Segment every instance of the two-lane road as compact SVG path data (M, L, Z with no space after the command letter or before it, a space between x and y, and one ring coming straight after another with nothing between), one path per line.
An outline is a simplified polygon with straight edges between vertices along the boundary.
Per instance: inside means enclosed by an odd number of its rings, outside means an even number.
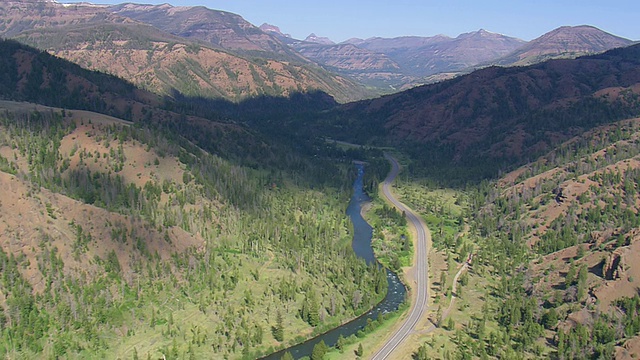
M414 289L417 295L408 315L400 327L391 336L387 341L372 357L373 360L394 359L393 353L409 336L414 330L417 324L423 317L428 305L428 271L427 248L427 236L428 230L425 224L415 212L395 198L390 189L392 184L399 172L399 165L396 159L385 153L385 158L392 164L392 169L384 181L382 186L383 194L397 209L404 212L408 221L412 224L416 231L417 237L415 243L416 247L415 252L415 273L416 283Z

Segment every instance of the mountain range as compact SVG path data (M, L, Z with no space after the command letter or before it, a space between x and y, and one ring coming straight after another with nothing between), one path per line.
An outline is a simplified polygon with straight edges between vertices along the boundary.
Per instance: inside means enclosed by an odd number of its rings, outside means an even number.
M559 57L573 58L585 55L602 52L614 48L628 46L633 43L632 41L610 34L591 26L563 26L539 37L529 42L525 45L496 61L496 64L508 66L521 65L528 65Z
M178 7L167 4L147 5L129 3L111 6L85 4L64 5L42 0L37 5L16 1L7 1L0 4L1 37L15 39L75 62L85 67L110 73L124 78L139 86L164 95L172 95L176 92L189 96L227 99L237 101L259 95L286 95L296 91L322 90L342 103L410 88L417 85L439 81L494 64L505 66L528 64L559 57L570 57L601 52L611 48L629 45L632 41L617 37L590 26L562 27L529 42L484 30L463 34L453 38L447 36L353 39L337 44L329 39L312 34L302 41L283 34L277 26L265 24L258 27L246 21L239 15L201 7Z
M308 90L322 90L342 101L353 100L373 94L350 79L330 73L304 58L234 14L200 8L181 8L162 6L147 6L127 5L111 7L82 4L66 6L53 2L41 2L37 5L21 2L2 2L0 8L3 25L0 36L15 39L83 65L88 68L120 76L139 86L164 95L171 95L175 92L190 96L222 98L237 101L248 97L262 95L279 95ZM162 29L131 18L145 15L144 10L153 14L161 12L186 27ZM226 21L211 29L203 28L197 19L207 24L219 24L210 21L213 17ZM193 23L186 22L181 16L193 19ZM122 11L132 17L121 16ZM242 35L234 35L233 29Z
M353 38L338 44L326 40L316 41L317 36L309 37L302 41L295 41L279 32L279 28L264 24L263 29L287 41L294 48L306 57L326 66L336 72L352 77L366 84L380 88L406 89L418 84L431 83L463 74L478 68L494 65L507 66L527 65L555 58L570 58L602 52L613 48L631 45L633 41L615 36L591 26L565 26L551 31L529 42L484 30L462 34L454 38L443 35L428 37L409 36L393 38L383 38L377 37L366 39Z

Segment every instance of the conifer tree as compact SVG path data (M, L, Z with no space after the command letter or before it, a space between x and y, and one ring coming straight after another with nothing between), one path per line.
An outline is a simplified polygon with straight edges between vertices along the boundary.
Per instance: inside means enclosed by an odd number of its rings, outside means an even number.
M273 331L273 335L276 340L280 342L284 341L284 334L283 319L282 315L280 311L278 311L276 317L276 324Z
M323 339L320 342L315 345L314 345L311 356L311 360L321 360L325 357L324 356L328 350L328 348Z

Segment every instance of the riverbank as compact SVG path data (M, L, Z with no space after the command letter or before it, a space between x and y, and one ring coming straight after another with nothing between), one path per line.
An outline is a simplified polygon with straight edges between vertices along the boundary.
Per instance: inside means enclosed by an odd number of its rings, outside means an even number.
M371 323L378 319L381 315L395 312L405 300L406 289L396 274L386 271L388 290L383 300L363 315L314 338L262 358L270 360L279 360L287 352L291 353L295 359L305 356L310 356L314 346L322 341L329 347L334 347L340 337L346 338L357 334L367 327L367 333L373 329ZM362 216L362 209L370 200L363 190L363 183L364 165L356 164L358 175L353 184L354 191L346 213L352 221L354 232L352 246L357 256L371 263L376 261L371 246L372 229Z
M392 191L392 185L400 171L400 165L396 159L385 153L385 157L391 165L391 170L382 184L382 196L388 200L397 211L401 213L404 220L415 232L415 236L412 236L414 255L413 269L407 271L407 279L412 278L408 284L415 284L411 288L410 293L412 300L411 307L406 317L401 321L399 326L389 337L382 347L375 352L372 358L382 360L392 356L397 359L399 355L404 357L412 353L412 348L417 341L408 341L416 335L416 330L428 321L429 280L428 273L428 251L431 240L431 235L424 221L411 209L397 199Z

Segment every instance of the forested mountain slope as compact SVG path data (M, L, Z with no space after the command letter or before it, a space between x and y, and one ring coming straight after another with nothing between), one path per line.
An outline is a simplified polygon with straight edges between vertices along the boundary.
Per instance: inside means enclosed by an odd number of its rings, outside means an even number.
M98 72L85 70L79 66L13 41L0 41L0 67L2 71L0 82L0 96L6 99L31 102L64 108L90 110L132 121L144 123L154 127L163 127L188 137L213 152L220 154L226 158L242 158L248 161L255 161L255 156L266 161L273 154L255 134L240 126L209 111L206 118L199 116L192 116L193 112L184 109L188 106L180 105L170 99L164 99L150 92L138 89L134 85L113 76ZM242 138L244 142L241 147L235 139ZM211 138L217 138L216 142L210 142Z
M311 164L326 178L317 177L312 191L306 180L289 171L249 169L208 153L175 135L167 138L161 131L91 112L2 101L0 105L0 186L6 190L0 203L0 264L4 278L0 284L0 317L2 321L0 351L3 357L127 358L143 356L175 358L189 356L197 358L257 356L359 314L381 298L386 290L386 273L357 259L350 246L351 235L344 209L348 199L348 167L336 167L336 160L317 159Z
M534 357L575 358L631 358L639 356L638 337L640 330L640 288L636 280L640 274L639 194L640 184L640 120L636 118L613 123L597 128L569 140L536 161L502 177L499 181L482 185L469 193L469 239L476 247L469 284L473 284L480 278L488 279L495 286L493 292L469 287L468 291L485 292L482 308L485 314L473 319L454 340L460 352L501 357L517 354Z
M600 124L637 115L640 111L638 96L640 80L640 45L612 50L603 54L571 60L553 60L527 67L507 68L492 67L437 84L419 87L400 93L344 105L334 112L327 113L318 123L321 130L334 134L352 134L361 144L378 139L393 144L407 143L406 149L414 154L414 158L433 162L495 165L528 160L533 155L543 153L562 141Z
M197 103L163 99L112 76L91 71L12 41L1 41L0 46L0 96L9 100L0 102L0 188L8 189L0 203L0 264L4 278L0 285L1 357L127 358L136 356L215 358L256 357L362 313L386 292L386 274L356 258L350 246L351 235L344 209L348 200L351 176L345 152L328 145L310 148L314 153L292 151L292 144L270 139L230 118L199 107Z

